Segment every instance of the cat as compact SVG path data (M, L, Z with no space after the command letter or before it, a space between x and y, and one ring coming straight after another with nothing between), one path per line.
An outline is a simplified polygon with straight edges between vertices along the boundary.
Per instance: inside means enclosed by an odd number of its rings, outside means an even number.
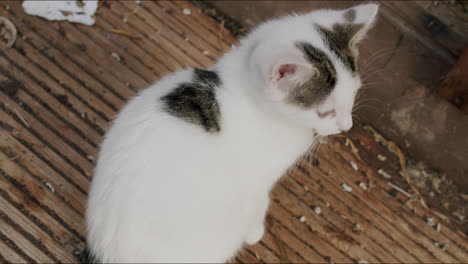
M90 189L86 217L89 255L99 262L225 262L234 256L243 245L257 243L264 234L264 220L269 202L269 193L276 182L297 159L321 136L336 134L350 129L353 123L351 114L356 93L361 85L357 64L358 51L357 46L374 23L378 9L377 4L365 4L342 10L320 10L301 15L296 14L269 21L257 27L208 70L187 68L166 76L131 99L118 115L103 141Z

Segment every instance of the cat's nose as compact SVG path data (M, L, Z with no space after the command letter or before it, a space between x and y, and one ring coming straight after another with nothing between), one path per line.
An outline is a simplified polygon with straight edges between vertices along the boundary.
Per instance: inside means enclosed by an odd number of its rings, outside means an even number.
M353 122L351 117L345 117L347 118L342 118L337 120L337 124L338 128L341 132L345 132L351 129L353 125Z

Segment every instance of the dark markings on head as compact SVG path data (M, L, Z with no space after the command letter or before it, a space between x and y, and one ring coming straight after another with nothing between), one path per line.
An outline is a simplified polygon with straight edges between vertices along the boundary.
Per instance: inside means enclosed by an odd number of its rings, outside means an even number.
M318 31L322 36L323 40L330 49L342 62L351 72L356 73L357 71L357 60L355 54L352 49L352 45L351 40L358 32L363 26L363 24L334 24L331 30L321 26L316 26Z
M299 42L295 44L303 53L308 61L318 70L318 74L311 77L308 81L294 89L287 100L289 102L300 106L306 108L314 107L318 103L324 100L332 91L336 83L336 71L331 61L324 52L318 49L306 42Z
M220 112L219 105L216 99L215 92L217 87L221 86L221 81L216 73L212 71L198 69L194 69L192 82L182 83L169 93L161 98L164 103L164 108L169 114L182 119L188 122L200 125L208 132L213 133L221 131L219 122L220 116Z
M354 21L356 17L356 10L354 9L348 9L343 15L344 18L347 23L351 23L354 22Z

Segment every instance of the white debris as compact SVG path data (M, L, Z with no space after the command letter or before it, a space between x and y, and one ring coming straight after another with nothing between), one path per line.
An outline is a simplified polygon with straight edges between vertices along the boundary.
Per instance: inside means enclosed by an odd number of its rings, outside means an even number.
M343 189L347 192L352 192L352 188L349 186L345 184L343 184L341 185Z
M204 56L205 55L209 55L210 54L209 51L205 50L206 51L203 51Z
M410 198L413 198L413 196L401 188L390 182L388 182L388 185L395 189L396 190Z
M191 15L191 10L186 8L184 8L183 11L184 14L187 15Z
M367 190L367 187L365 183L364 182L360 182L359 185L360 188L364 190Z
M113 58L117 60L119 62L123 61L122 60L122 59L118 53L114 52L111 53L111 54Z
M391 175L386 172L382 169L379 169L378 172L380 175L387 179L390 179L391 177Z
M4 42L4 45L8 48L12 47L16 39L17 35L17 30L13 23L7 18L5 17L0 17L0 43Z
M358 169L358 167L356 163L352 161L350 161L350 165L351 165L353 169L357 171Z
M446 251L447 247L448 249L448 244L443 244L439 247L444 251Z
M123 20L124 23L128 23L128 18L126 17L124 17Z
M89 161L94 162L95 162L95 158L91 155L87 155L86 157Z
M317 206L318 207L314 207L314 212L318 215L322 214L321 213L321 208Z
M299 219L300 222L304 223L306 221L306 217L305 216L301 216Z
M25 0L22 5L24 9L27 14L42 17L49 20L56 21L64 21L64 20L76 23L79 23L91 26L95 23L93 16L96 12L98 7L98 0L93 0L81 1L77 0L57 1L47 1Z
M51 185L53 184L51 184L47 182L47 183L44 184L49 188L52 193L56 192L55 191L54 187Z
M387 159L386 156L385 156L381 154L380 154L376 157L381 161L385 161Z
M305 191L309 191L308 187L304 185L303 187Z
M441 225L439 222L436 226L436 231L439 232L441 231Z
M369 263L365 260L359 260L358 259L357 264L366 264Z
M425 219L426 223L431 226L434 226L435 225L434 220L434 219L429 217Z

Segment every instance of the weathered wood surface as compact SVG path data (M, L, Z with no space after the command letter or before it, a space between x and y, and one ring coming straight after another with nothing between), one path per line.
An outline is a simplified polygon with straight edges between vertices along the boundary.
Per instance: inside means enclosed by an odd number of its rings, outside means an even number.
M53 22L25 15L18 1L1 1L0 16L5 16L17 26L19 35L12 49L0 49L0 262L74 262L85 246L84 217L86 196L98 146L113 117L127 99L165 74L183 66L208 67L237 40L189 2L143 2L139 5L134 2L105 2L99 9L96 26L90 27L62 22ZM416 199L411 199L388 185L389 181L411 192L407 185L397 174L400 169L397 158L368 131L356 126L347 137L331 137L326 145L321 146L315 159L311 153L293 167L271 193L272 201L266 222L268 230L261 242L245 249L233 260L241 263L264 262L349 262L468 262L468 244L464 234L442 221L440 232L425 223L425 218L434 217L431 211L422 207ZM390 179L384 179L377 172L381 167L396 175ZM355 143L358 155L351 151L349 140ZM376 158L379 153L388 157L384 163ZM191 9L191 15L186 15L181 11L185 8ZM342 188L343 183L352 188L350 193Z

